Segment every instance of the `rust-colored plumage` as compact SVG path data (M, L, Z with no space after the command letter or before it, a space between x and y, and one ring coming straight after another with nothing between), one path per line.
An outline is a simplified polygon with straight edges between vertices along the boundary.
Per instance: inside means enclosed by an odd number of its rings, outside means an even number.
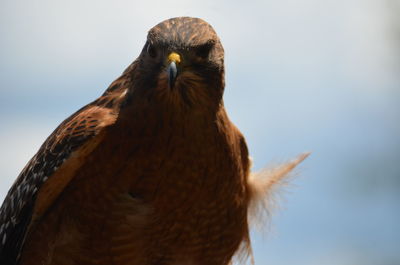
M224 52L219 39L212 27L201 19L182 17L165 21L150 29L146 43L140 55L106 91L100 98L84 107L62 123L49 137L21 173L7 195L0 212L0 264L11 265L179 265L231 265L232 257L242 246L249 248L248 212L250 207L304 157L275 172L274 177L259 183L250 177L250 166L245 139L239 131L229 120L224 108L222 98L224 87Z

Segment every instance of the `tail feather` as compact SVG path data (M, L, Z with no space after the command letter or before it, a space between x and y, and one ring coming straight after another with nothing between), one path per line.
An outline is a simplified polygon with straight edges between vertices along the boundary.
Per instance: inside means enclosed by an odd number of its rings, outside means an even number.
M269 219L271 212L276 206L276 194L277 190L288 183L288 181L293 174L293 169L300 163L310 155L310 153L303 153L293 160L273 168L266 168L250 174L249 183L250 204L249 205L249 220L254 224L260 226L260 225L265 226L265 221Z
M251 173L248 181L249 195L249 210L248 214L249 221L252 225L256 225L260 228L264 228L266 223L270 218L272 210L276 207L276 192L283 186L289 182L289 178L293 175L293 169L311 154L309 153L303 153L293 160L273 168L265 168L257 172ZM238 250L235 254L233 261L230 265L235 264L239 264L254 265L254 259L249 234L247 234Z

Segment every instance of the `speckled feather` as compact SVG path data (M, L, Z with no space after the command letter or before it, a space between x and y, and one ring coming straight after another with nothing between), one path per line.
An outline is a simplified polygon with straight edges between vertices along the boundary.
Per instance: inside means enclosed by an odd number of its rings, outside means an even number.
M105 117L111 117L114 121L118 113L118 107L124 102L120 98L116 98L116 95L120 96L126 89L127 84L124 76L112 83L102 97L84 107L60 124L41 146L39 150L28 163L22 171L10 189L0 209L0 264L15 264L18 260L21 248L24 242L29 225L32 220L33 209L38 192L43 185L60 167L70 157L72 153L101 132L104 127L108 125Z

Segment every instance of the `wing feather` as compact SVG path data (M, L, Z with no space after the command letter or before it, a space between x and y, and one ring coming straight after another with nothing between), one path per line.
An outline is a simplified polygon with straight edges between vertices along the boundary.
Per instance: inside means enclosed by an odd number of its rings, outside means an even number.
M115 123L120 109L126 99L127 83L126 77L124 75L111 84L104 94L98 99L82 108L61 123L47 139L22 171L10 189L0 209L0 264L11 265L17 264L20 252L23 246L25 238L32 226L45 212L73 177L75 172L82 163L84 156L89 154L101 140L106 128Z

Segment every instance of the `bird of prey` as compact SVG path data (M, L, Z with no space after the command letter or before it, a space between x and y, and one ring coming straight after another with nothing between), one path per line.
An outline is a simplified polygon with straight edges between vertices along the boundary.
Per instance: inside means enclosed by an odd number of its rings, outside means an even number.
M0 265L227 265L232 263L232 257L241 250L250 250L248 210L277 182L305 157L305 155L273 172L266 181L257 181L250 177L250 161L244 137L228 118L223 102L224 83L224 50L216 33L208 23L198 18L180 17L163 21L148 32L147 40L138 58L108 88L101 97L85 106L61 123L48 138L22 171L9 191L0 209Z

